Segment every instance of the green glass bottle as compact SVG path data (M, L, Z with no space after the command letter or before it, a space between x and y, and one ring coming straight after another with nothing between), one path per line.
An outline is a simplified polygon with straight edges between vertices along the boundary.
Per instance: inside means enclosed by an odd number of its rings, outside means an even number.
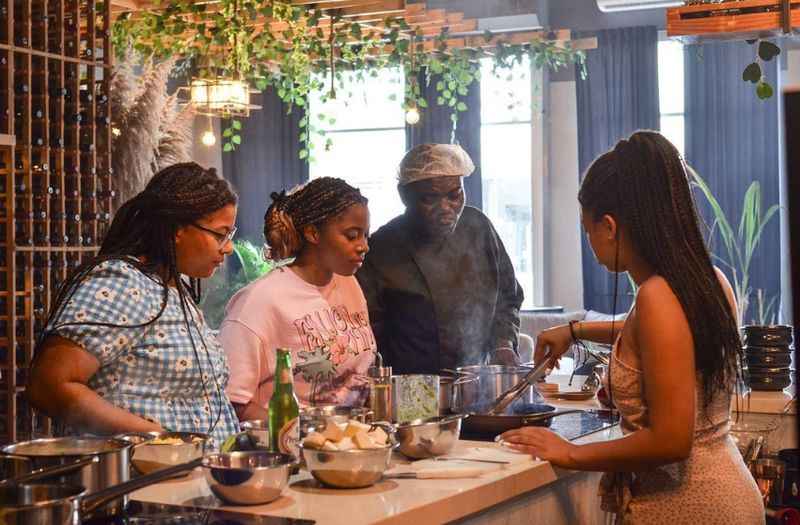
M293 387L293 377L290 350L279 348L276 350L277 356L273 387L273 393L269 403L269 429L271 450L298 456L299 426L299 406Z

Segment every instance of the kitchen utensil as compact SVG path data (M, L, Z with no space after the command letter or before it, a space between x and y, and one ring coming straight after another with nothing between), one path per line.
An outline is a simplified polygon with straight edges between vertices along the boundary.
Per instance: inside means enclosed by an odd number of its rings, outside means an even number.
M779 420L775 418L765 421L755 418L751 413L741 417L731 425L730 433L744 459L746 456L746 452L751 443L760 436L764 436L764 444L761 448L768 449L769 436L777 429Z
M208 434L191 432L165 432L134 433L122 434L118 438L132 441L134 446L131 452L131 462L136 471L142 474L147 474L171 466L186 463L194 459L202 457L209 439Z
M26 441L2 447L2 453L25 457L30 460L34 469L71 463L89 456L97 456L99 462L90 464L73 473L61 476L61 483L85 488L88 495L130 480L130 452L133 444L122 439L95 437L60 437ZM119 515L127 502L127 496L118 499L113 500L111 504L95 513L110 516Z
M269 420L249 420L247 421L242 421L240 425L243 431L245 431L253 437L259 445L268 448L270 447L269 432Z
M32 463L29 459L21 456L4 455L0 455L0 480L4 480L16 477L29 472L33 470Z
M97 456L89 456L67 464L54 466L38 469L3 480L2 483L29 484L50 478L73 473L88 465L99 461Z
M205 479L212 492L226 503L244 505L264 504L278 499L286 486L290 475L291 466L295 463L295 459L289 455L263 451L235 452L227 454L211 454L204 457L202 464Z
M473 458L451 457L436 456L432 459L435 461L463 461L484 463L491 464L507 465L511 463L508 461L494 460L490 460Z
M387 474L383 476L388 479L460 479L481 477L480 476L487 471L483 469L476 469L459 468L455 469L421 469L414 471Z
M363 423L371 423L373 420L373 414L370 409L362 407L353 407L334 405L319 405L315 406L304 407L300 409L300 437L301 439L313 431L318 431L324 428L325 424L330 420L340 423L346 423L348 420L353 419Z
M792 344L793 340L792 327L787 325L750 325L743 327L745 344L749 346L783 346L787 347Z
M495 401L487 413L489 415L495 415L502 414L508 406L519 397L540 378L544 376L547 370L550 360L548 355L525 376L520 382L501 394Z
M778 506L782 505L783 484L785 472L785 463L777 459L769 459L763 458L755 461L752 466L751 471L764 500L764 505Z
M446 454L450 452L458 441L460 434L461 422L467 415L451 415L420 420L416 420L397 426L395 436L399 445L400 452L411 459L421 459Z
M791 364L791 354L789 350L784 352L762 353L755 353L745 349L745 358L749 369L752 371L758 368L788 368Z
M369 388L369 397L370 407L376 420L388 420L392 418L393 411L392 400L392 367L387 367L383 366L383 359L378 352L377 357L378 365L368 368Z
M460 374L478 377L477 381L468 382L455 386L455 412L464 413L472 413L479 412L481 407L486 408L504 392L519 382L522 378L530 372L532 367L526 366L478 365L461 367L456 370ZM538 403L544 402L542 396L533 388L528 388L516 402L521 404Z
M301 442L300 447L307 469L316 480L327 486L335 488L361 488L371 486L378 482L389 467L392 450L397 445L388 445L382 448L368 449L354 449L342 451L328 451L305 447Z
M458 395L460 385L470 383L474 383L478 381L478 377L470 374L458 374L454 375L439 375L439 415L443 416L457 411ZM444 370L444 372L450 372L449 368Z
M525 426L549 426L552 418L568 414L584 412L584 410L577 409L557 410L552 405L536 405L539 411L534 413L520 414L503 414L499 415L477 414L470 414L470 417L464 421L465 430L472 433L494 435Z
M419 419L425 419L439 416L439 376L423 374L392 375L392 420L401 423Z
M168 479L180 473L194 469L201 464L202 459L198 458L189 463L171 467L115 485L107 487L89 494L87 489L79 485L49 484L0 484L0 525L78 525L91 517L106 516L105 509L112 507L109 503L143 487ZM97 462L102 464L102 458Z
M572 391L560 392L552 396L553 398L560 399L568 401L584 401L592 398L596 395L596 391L593 390L589 391Z

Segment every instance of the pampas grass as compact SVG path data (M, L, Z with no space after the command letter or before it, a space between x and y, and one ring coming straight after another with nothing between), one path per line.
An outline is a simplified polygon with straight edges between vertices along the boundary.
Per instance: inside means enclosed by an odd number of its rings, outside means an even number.
M114 205L115 209L142 190L155 172L168 165L191 160L192 144L192 125L194 113L189 106L180 106L175 95L167 95L167 83L169 74L176 62L172 59L157 63L147 60L141 67L141 73L137 74L138 57L131 51L127 51L125 58L116 64L112 81L111 98L114 126L120 130L120 134L114 137L112 145L112 161L114 176L112 184L116 192Z

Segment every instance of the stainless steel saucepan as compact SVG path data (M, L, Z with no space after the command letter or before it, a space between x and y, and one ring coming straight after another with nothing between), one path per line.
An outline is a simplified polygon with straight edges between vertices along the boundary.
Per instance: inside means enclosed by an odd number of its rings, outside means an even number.
M170 478L180 473L191 470L201 465L203 458L198 458L190 462L161 470L89 494L87 489L78 485L34 484L0 484L0 525L78 525L91 516L103 515L103 511L110 502L118 500L133 491Z
M66 485L72 485L86 488L86 494L91 494L130 480L130 452L132 444L123 440L100 437L59 437L61 438L40 439L22 442L4 447L2 453L22 457L29 461L32 469L46 468L71 464L83 459L96 457L98 461L89 464L72 473L61 476L60 482ZM102 510L99 514L110 516L121 514L128 499L123 497Z

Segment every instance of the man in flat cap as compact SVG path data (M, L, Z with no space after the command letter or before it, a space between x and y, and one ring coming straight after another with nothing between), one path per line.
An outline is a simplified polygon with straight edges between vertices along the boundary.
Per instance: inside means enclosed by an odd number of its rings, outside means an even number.
M504 246L488 218L475 208L465 206L463 179L476 169L467 154L459 145L439 144L422 144L409 151L400 163L398 191L407 210L370 236L370 252L357 276L367 299L370 319L379 351L396 374L435 373L442 369L486 363L518 364L519 310L524 296Z

